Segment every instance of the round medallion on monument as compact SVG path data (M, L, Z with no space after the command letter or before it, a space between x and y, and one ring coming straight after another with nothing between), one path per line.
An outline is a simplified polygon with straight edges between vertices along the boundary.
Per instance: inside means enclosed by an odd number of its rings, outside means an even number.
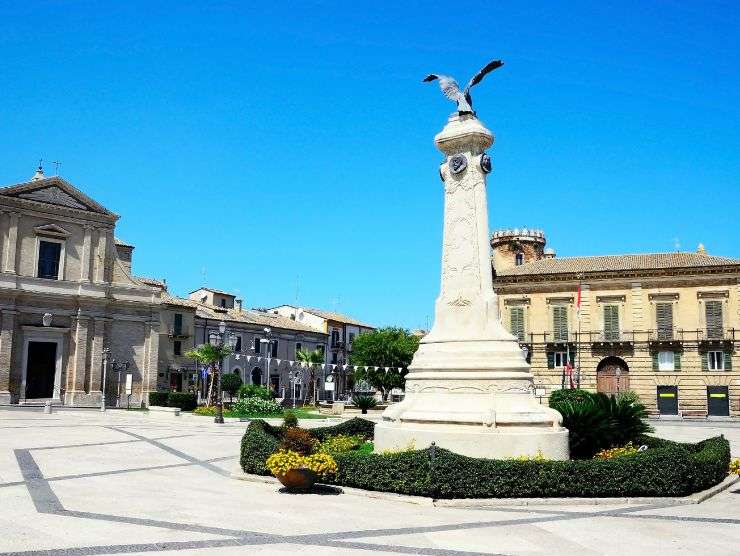
M484 173L490 173L492 169L492 164L490 156L485 153L483 153L480 158L480 167Z
M465 170L467 166L467 161L466 157L462 154L456 154L450 158L448 165L449 165L450 171L454 174L458 174Z

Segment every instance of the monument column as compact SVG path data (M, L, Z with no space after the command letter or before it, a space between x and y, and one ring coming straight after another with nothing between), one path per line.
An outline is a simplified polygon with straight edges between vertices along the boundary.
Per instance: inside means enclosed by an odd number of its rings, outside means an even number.
M487 205L486 176L491 170L491 161L485 150L493 144L493 134L470 112L454 114L435 139L435 144L446 157L439 170L444 184L444 224L442 254L441 289L435 305L435 321L430 333L422 339L406 378L406 396L403 402L390 406L375 429L375 445L378 450L403 448L412 442L418 449L433 443L461 454L476 457L501 458L541 454L550 459L568 459L568 431L560 426L561 416L557 411L539 404L534 396L533 376L515 337L506 330L500 320L497 297L493 291Z

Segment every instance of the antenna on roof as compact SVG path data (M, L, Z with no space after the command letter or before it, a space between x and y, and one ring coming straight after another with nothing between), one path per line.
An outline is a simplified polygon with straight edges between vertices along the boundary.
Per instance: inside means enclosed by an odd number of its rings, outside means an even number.
M59 175L59 168L62 164L62 162L60 161L52 161L51 164L53 164L55 167L54 171L54 175Z

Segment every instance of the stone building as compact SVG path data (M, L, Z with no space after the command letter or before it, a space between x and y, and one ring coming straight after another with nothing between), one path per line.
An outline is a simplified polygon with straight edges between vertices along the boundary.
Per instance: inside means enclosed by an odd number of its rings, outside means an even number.
M492 237L494 288L498 295L502 319L528 352L539 393L544 395L571 382L566 370L569 362L573 368L573 380L586 389L611 393L633 389L654 414L687 416L740 415L740 358L737 351L740 344L740 259L708 255L701 245L696 253L667 253L557 258L554 251L545 248L545 238L543 232L524 229L495 232ZM580 320L577 308L579 286L581 293Z
M53 402L74 405L100 404L102 395L101 374L104 349L109 349L112 359L130 362L126 373L131 375L131 402L137 405L156 384L159 353L161 291L131 274L132 247L115 238L115 226L119 217L58 176L46 177L40 167L30 181L0 188L0 404ZM109 375L106 390L108 404L114 400L120 387Z

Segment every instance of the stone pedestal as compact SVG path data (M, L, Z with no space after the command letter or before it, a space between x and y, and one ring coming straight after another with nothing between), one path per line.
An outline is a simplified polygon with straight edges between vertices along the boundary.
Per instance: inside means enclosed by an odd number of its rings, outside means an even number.
M439 171L444 182L445 197L441 292L436 302L434 327L422 341L410 367L406 382L406 396L403 402L390 406L383 414L383 421L375 426L375 446L378 451L403 448L413 444L418 450L434 442L439 446L461 454L476 457L501 458L541 454L550 459L568 459L568 431L562 427L560 413L538 403L534 396L533 377L516 338L502 326L497 299L492 287L486 189L486 178L491 163L484 151L493 144L493 135L473 116L455 114L434 141L446 157Z

